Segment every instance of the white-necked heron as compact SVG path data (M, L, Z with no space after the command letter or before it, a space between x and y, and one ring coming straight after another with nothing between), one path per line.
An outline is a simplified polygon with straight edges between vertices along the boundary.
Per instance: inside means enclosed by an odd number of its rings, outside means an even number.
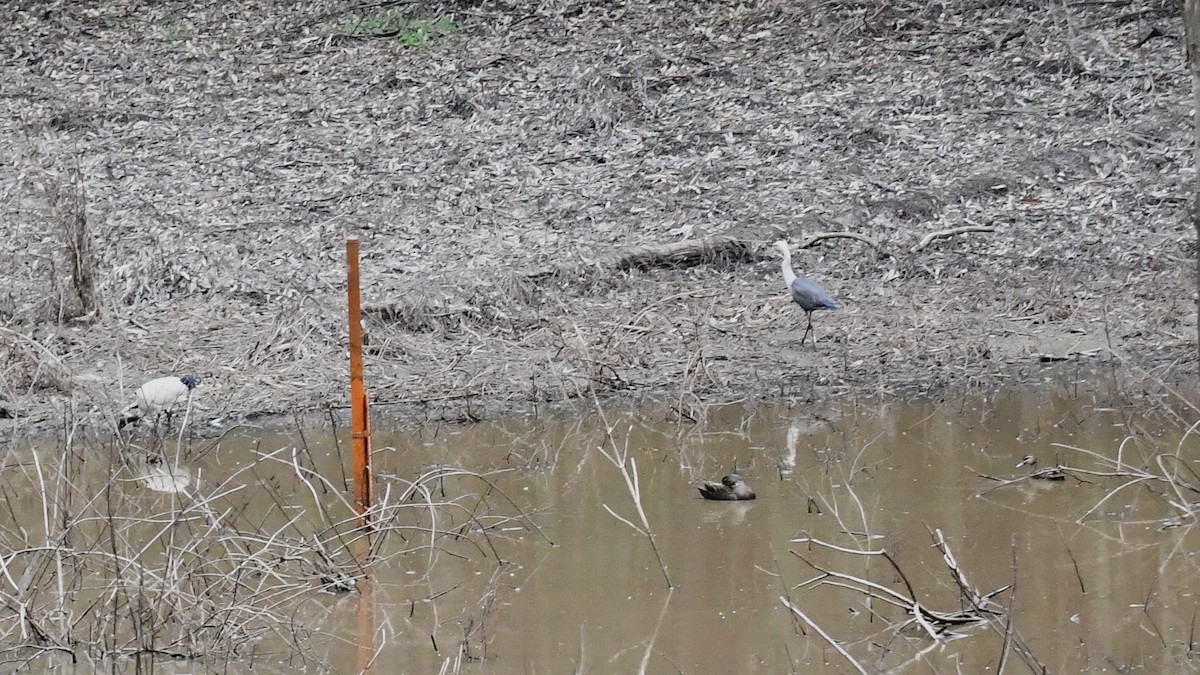
M812 312L820 310L837 310L841 308L840 304L836 301L819 285L811 280L801 276L797 276L792 269L790 247L786 241L782 240L775 242L775 247L782 253L782 273L794 301L805 311L807 320L806 330L801 340L802 344L811 332L814 343L816 339L812 323Z

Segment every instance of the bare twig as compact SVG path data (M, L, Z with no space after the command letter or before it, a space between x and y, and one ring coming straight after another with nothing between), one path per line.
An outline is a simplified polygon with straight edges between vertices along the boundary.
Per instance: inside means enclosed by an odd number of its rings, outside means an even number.
M628 491L638 515L640 525L634 523L629 519L619 515L605 503L601 505L609 514L629 526L647 539L650 544L662 572L668 588L673 588L673 584L642 503L640 488L640 479L637 469L636 458L631 456L629 446L630 433L626 432L623 443L618 443L595 389L593 386L589 390L595 408L604 428L607 447L603 443L596 449L617 468L625 482ZM577 324L572 319L571 324L580 343L586 352L587 344Z
M779 598L782 604L790 610L793 614L801 619L818 634L846 660L851 665L860 673L867 675L868 671L835 640L793 603L787 597L781 596Z

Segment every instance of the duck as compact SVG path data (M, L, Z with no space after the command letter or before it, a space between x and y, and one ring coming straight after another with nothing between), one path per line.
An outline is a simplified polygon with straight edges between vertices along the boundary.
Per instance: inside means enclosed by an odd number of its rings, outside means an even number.
M704 480L697 488L705 499L727 501L756 499L756 495L739 474L728 474L722 478L720 483L708 480Z
M1031 455L1025 455L1015 467L1030 466L1030 471L1029 478L1041 480L1060 481L1065 480L1066 476L1065 472L1057 466L1049 468L1037 469L1038 462L1035 456Z
M165 415L169 420L174 406L179 400L190 396L191 392L200 384L200 378L193 375L157 377L143 384L136 392L136 402L125 409L118 423L118 429L147 417Z

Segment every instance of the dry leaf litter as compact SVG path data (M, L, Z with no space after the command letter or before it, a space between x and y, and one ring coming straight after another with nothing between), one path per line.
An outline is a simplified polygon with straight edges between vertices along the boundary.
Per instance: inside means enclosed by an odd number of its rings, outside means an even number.
M0 256L0 408L21 423L61 418L63 410L109 420L139 381L168 372L205 375L198 415L226 419L337 404L347 397L344 236L361 236L369 385L378 404L412 404L453 419L578 398L582 394L663 397L689 405L766 397L823 400L840 393L887 394L1039 378L1043 360L1121 358L1167 374L1188 366L1196 324L1191 278L1194 236L1186 217L1192 177L1190 89L1175 11L1171 2L1088 3L962 2L537 3L165 2L17 2L0 7L0 131L3 225ZM84 314L75 296L62 226L49 204L76 169L85 203L100 310ZM795 265L843 302L844 311L819 315L817 347L799 345L804 316L787 299L769 243L782 237L799 246L821 231L859 235L822 239L796 252ZM623 250L693 241L740 241L739 254L619 266ZM386 14L452 26L418 43L362 30ZM975 230L920 243L930 232L975 226Z

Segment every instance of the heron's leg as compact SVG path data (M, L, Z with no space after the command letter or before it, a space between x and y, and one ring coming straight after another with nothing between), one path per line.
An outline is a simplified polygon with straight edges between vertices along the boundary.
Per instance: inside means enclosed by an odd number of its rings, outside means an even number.
M813 335L813 341L815 345L815 333L813 329L812 320L812 312L806 312L807 322L806 329L803 337L802 338L802 345L803 345L808 336L811 334Z

